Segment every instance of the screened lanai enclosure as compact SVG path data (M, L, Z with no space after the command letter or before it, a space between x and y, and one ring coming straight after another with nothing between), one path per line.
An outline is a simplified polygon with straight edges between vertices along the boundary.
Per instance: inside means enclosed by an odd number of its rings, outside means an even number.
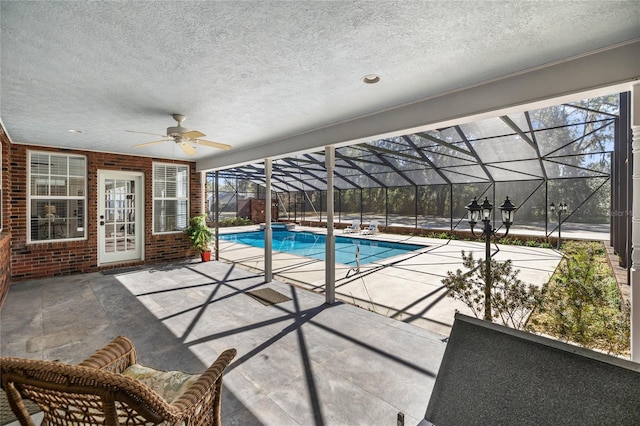
M625 182L630 182L630 165L625 163L630 154L628 93L622 93L506 115L433 130L382 139L336 148L334 179L334 218L339 222L378 220L381 226L399 226L438 230L468 229L465 206L476 196L481 202L486 196L494 206L499 206L507 195L517 207L512 233L526 232L549 236L557 232L559 220L566 226L581 227L620 234L621 254L625 251L628 217L620 218L631 204ZM273 160L272 185L272 220L303 222L322 222L326 220L326 175L324 150ZM250 203L265 199L265 181L264 164L253 164L218 171L218 207L221 218L243 216L256 222L265 221L256 212L264 211L264 205L251 208ZM208 213L214 218L214 171L207 173ZM566 203L569 209L560 216L550 211L550 204ZM500 222L498 210L495 221Z

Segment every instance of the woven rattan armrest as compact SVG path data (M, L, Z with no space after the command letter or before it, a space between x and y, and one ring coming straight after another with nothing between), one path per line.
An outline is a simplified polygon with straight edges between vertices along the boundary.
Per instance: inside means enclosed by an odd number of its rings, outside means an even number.
M185 419L197 417L196 413L208 411L212 417L210 423L194 423L192 424L210 425L221 425L221 397L222 375L225 369L236 355L236 349L228 349L221 354L217 359L172 405L181 412Z
M91 405L91 409L102 412L107 425L117 425L120 420L130 425L163 423L173 425L200 426L221 424L220 413L222 374L236 354L235 348L226 351L171 405L157 393L142 382L114 372L135 361L135 349L127 338L119 337L79 365L72 365L56 362L8 357L0 358L1 380L2 386L7 393L10 405L22 425L33 425L22 401L23 396L36 402L45 413L45 421L57 425L94 424L90 421L79 422L68 418L57 418L60 409L50 410L51 404L69 404L74 407ZM125 413L120 410L125 407L130 407Z
M129 366L136 363L137 358L136 351L132 342L124 336L120 336L115 338L112 342L96 352L78 365L106 370L116 373L121 373Z
M106 424L113 425L117 424L116 402L123 402L153 423L166 419L172 420L179 416L178 410L170 405L157 393L142 383L129 377L106 370L83 366L66 364L57 362L9 357L0 358L2 373L2 386L6 391L12 410L20 418L16 410L22 411L18 399L27 398L36 402L45 413L45 421L49 421L53 424L70 425L75 423L57 419L61 422L52 422L49 416L56 417L58 410L48 410L52 403L74 406L93 405L95 410L103 412L106 419ZM87 397L94 402L86 402Z

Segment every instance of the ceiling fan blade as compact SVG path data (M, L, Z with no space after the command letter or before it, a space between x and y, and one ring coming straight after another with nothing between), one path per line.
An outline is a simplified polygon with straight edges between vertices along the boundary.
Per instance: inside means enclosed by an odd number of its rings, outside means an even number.
M204 140L198 139L194 139L193 141L194 143L210 147L226 150L230 150L231 146L226 144L222 144L222 143Z
M182 134L181 136L190 139L194 139L206 136L206 135L198 131L193 130Z
M188 155L194 155L196 152L195 148L186 142L180 142L179 144L183 151Z
M146 132L134 131L128 130L124 130L127 132L133 133L144 134L158 136L163 137L167 137L167 135L152 133Z
M171 141L173 140L171 139L163 139L165 140L160 140L149 142L144 143L131 146L134 148L138 148L147 146L164 142Z

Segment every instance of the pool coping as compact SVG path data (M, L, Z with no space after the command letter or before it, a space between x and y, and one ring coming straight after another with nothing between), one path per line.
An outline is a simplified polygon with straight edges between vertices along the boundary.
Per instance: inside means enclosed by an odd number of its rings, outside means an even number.
M431 248L433 245L421 240L409 242L391 238L376 238L384 235L382 234L362 234L341 233L333 235L336 238L341 238L366 242L372 241L389 244L405 246L411 246L413 249L402 249L407 251L382 258L373 260L369 262L360 264L343 263L336 260L336 265L349 268L357 268L372 265L384 265L396 261L398 257L410 255L417 253L422 253L427 249ZM322 236L326 238L327 233L325 228L316 229L312 228L305 228L303 229L288 229L285 231L295 233L317 235ZM237 227L232 231L220 233L222 235L244 234L256 232L260 232L265 230L264 224L260 224L259 229L245 229L240 229ZM302 259L311 259L325 262L324 258L303 255L298 253L273 249L273 253L283 253L288 255L300 257ZM219 242L242 244L251 247L263 250L264 247L248 244L238 241L227 240L221 238ZM373 245L364 243L363 246ZM322 244L326 244L326 239ZM284 227L280 230L284 231Z

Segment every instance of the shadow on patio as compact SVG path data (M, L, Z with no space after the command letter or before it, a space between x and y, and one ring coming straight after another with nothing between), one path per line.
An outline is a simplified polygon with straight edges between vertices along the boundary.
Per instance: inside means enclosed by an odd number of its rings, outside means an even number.
M405 413L407 424L417 424L424 415L445 346L441 335L346 304L325 305L323 296L275 281L265 285L262 276L219 262L197 263L182 263L27 281L14 283L0 312L2 355L78 362L120 334L132 339L138 349L140 362L162 368L200 372L226 348L235 347L239 353L225 375L222 411L224 424L322 425L339 424L395 424L398 412ZM275 305L265 306L247 295L245 291L268 286L292 299Z

